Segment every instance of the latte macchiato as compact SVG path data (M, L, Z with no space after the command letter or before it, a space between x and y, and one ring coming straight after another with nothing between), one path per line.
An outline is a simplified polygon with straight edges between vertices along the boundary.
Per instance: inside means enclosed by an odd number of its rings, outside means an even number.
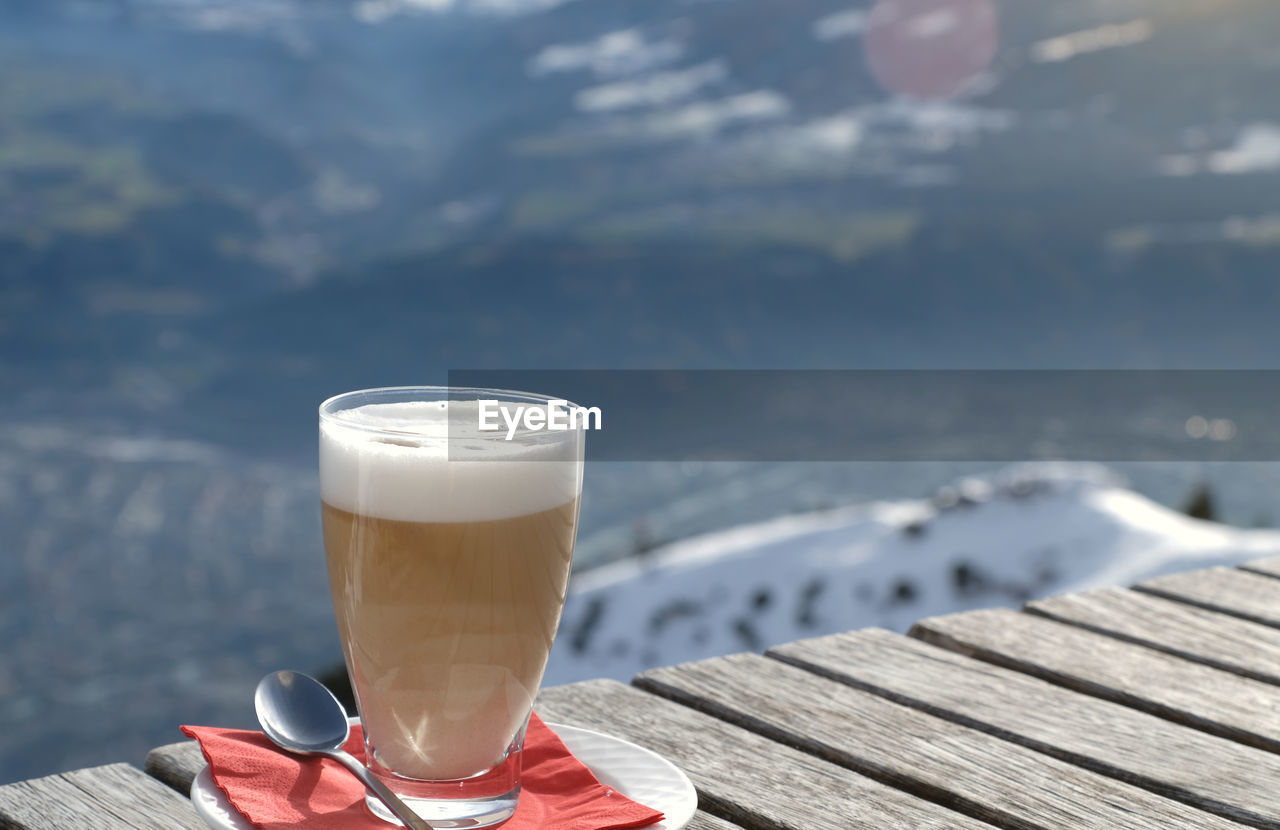
M469 444L457 438L474 424L475 402L412 401L359 406L322 421L320 448L322 512L330 583L340 635L370 750L380 766L406 778L439 781L475 777L503 762L530 713L559 621L571 565L581 482L581 434L573 434L499 443L490 435Z

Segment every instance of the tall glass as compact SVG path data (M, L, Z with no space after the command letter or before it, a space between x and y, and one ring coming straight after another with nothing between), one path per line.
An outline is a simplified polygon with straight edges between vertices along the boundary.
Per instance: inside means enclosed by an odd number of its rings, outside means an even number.
M320 406L320 474L324 536L332 597L346 662L364 729L368 767L423 818L439 827L481 827L503 821L514 812L519 794L520 759L525 729L561 616L576 535L583 468L584 430L533 428L535 418L515 429L481 430L481 415L490 407L488 426L496 420L490 400L519 415L519 407L549 407L548 397L500 390L416 387L363 390L334 397ZM378 801L369 799L369 807L383 819L394 821Z

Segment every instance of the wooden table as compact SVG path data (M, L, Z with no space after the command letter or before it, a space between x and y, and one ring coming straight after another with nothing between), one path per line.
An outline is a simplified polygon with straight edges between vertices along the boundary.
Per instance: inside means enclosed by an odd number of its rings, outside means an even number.
M922 620L908 637L874 629L785 644L762 655L744 654L645 672L630 684L595 681L543 690L537 708L546 718L617 734L668 757L689 773L701 796L695 830L863 828L1162 830L1166 828L1280 828L1280 558L1159 578L1128 589L1105 589L1033 602L1022 611L984 610ZM0 828L203 828L185 796L203 761L193 742L157 748L146 758L146 772L122 763L0 786Z

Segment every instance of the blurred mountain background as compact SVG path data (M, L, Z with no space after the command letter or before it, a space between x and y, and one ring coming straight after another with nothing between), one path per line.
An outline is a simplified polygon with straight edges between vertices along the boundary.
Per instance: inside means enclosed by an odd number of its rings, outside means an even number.
M919 0L905 19L885 13L894 3L758 0L5 0L0 6L0 609L0 781L129 757L177 737L177 720L229 723L247 713L246 681L270 667L317 668L336 654L316 521L314 406L333 393L382 384L443 383L450 368L1163 368L1275 367L1280 291L1280 8L1266 0ZM876 498L919 496L969 470L953 465L607 465L588 472L579 563L605 562L665 540L773 515ZM1224 517L1245 525L1272 512L1275 465L1154 466L1125 470L1137 489L1169 505L1211 477Z

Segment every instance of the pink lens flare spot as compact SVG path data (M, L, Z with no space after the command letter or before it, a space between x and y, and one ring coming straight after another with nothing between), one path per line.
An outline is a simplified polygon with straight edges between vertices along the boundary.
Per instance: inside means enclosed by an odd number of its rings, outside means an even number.
M924 99L944 99L960 94L989 68L996 55L999 37L997 12L992 0L877 0L867 19L864 42L868 63L877 80L888 92Z

